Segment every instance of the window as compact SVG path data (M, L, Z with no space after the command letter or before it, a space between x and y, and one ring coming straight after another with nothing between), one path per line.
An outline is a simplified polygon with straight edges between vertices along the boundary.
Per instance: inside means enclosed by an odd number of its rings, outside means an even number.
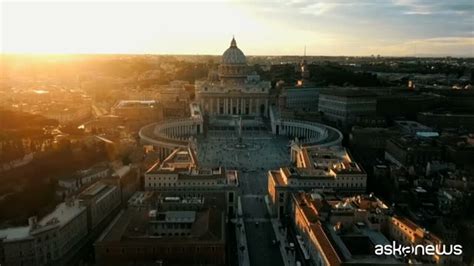
M279 193L279 202L282 203L284 202L284 193Z

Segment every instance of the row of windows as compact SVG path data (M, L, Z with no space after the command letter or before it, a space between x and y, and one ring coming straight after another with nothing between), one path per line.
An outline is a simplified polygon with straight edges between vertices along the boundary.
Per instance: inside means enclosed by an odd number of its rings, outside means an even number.
M46 254L46 258L50 261L51 257L56 258L59 256L58 243L60 243L62 239L58 236L63 236L67 241L76 243L76 238L85 236L87 230L81 230L77 227L79 222L82 226L86 226L86 221L75 220L61 229L61 232L59 233L55 231L41 235L36 236L35 243L36 241L36 245L31 244L25 245L22 244L17 246L21 249L18 253L14 253L13 257L14 256L24 257L27 256L36 256L36 252L38 253L38 257L40 261L44 262L45 258L44 254ZM66 249L68 245L67 244L62 248ZM37 249L35 253L35 245ZM24 263L20 260L20 264Z
M155 233L152 235L157 236L163 236L161 237L168 236L190 236L190 233L186 233L182 232L181 233L175 232L177 233L172 234L174 233Z
M349 176L340 176L342 177L337 177L338 180L351 180L353 181L355 179L359 179L364 177L356 176L357 177L352 176L348 177Z
M332 182L328 183L310 182L299 182L296 184L303 186L325 187L364 187L364 183L344 183Z
M207 191L205 192L212 191L217 191L221 192L223 188L221 187L214 186L204 187L193 187L190 186L186 187L165 187L159 188L151 187L153 188L148 187L148 190L154 190L173 191L183 191L187 192L192 191Z
M125 255L125 252L130 253L135 250L137 254L143 254L143 253L152 251L154 253L158 252L163 253L169 253L174 252L172 253L181 252L190 252L194 251L196 252L205 251L203 252L210 251L215 252L218 248L213 246L211 247L202 248L198 247L187 248L181 247L177 247L157 248L138 248L134 249L130 248L124 249L126 248L121 248L121 253ZM110 248L106 248L106 253L110 252Z
M60 234L64 238L65 242L62 248L65 252L67 251L73 246L82 238L87 235L87 217L85 212L81 214L81 217L76 218L71 222L62 228Z
M160 177L152 176L154 177L146 177L150 180L153 178L153 180L158 180L156 179L161 180L175 180L178 178L174 177L162 177L158 176Z
M236 102L238 103L233 102L232 106L234 107L241 107L242 105L242 103L240 102ZM247 101L243 104L245 108L249 108L250 106L249 102ZM226 105L222 102L220 102L219 105L220 108L224 108L225 106ZM206 102L206 107L208 107L211 105L207 103ZM216 107L214 106L216 105L212 104L213 107ZM256 107L256 105L252 105L255 107ZM238 108L240 109L242 108ZM229 104L230 106L230 103Z
M173 183L149 182L148 185L148 187L162 187L160 186L167 187L186 186L195 185L199 186L208 185L206 186L216 185L219 183L215 182L198 182L180 183L182 182Z
M192 225L191 223L165 223L167 224L159 223L155 223L154 226L155 229L190 229Z
M397 221L397 222L394 223L401 228L401 229L405 231L409 230L409 233L410 235L414 235L414 232L404 225L404 224Z

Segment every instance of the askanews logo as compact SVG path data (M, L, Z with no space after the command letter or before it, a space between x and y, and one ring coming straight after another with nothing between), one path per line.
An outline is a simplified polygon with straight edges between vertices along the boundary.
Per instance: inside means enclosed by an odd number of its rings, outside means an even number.
M411 255L416 255L426 256L424 255L432 256L436 255L441 256L446 256L455 255L457 256L462 255L462 246L457 244L458 245L446 245L442 244L432 245L424 245L406 246L395 243L397 242L392 242L392 244L386 245L375 245L375 255L386 255L390 256L392 255L396 256L405 257Z

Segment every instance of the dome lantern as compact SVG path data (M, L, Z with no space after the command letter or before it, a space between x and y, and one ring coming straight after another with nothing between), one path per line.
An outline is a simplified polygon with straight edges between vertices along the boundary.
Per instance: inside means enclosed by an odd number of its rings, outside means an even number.
M233 37L231 41L231 43L230 47L236 47L237 49L237 46L235 38Z

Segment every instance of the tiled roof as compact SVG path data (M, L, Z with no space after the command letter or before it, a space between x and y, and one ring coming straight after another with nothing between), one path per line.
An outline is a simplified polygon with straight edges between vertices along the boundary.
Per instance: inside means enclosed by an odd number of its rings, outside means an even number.
M332 266L336 266L341 265L341 259L337 253L329 239L326 234L320 222L316 222L318 223L315 223L310 226L312 231L318 242L318 243L322 250L322 256L327 260L328 264Z

